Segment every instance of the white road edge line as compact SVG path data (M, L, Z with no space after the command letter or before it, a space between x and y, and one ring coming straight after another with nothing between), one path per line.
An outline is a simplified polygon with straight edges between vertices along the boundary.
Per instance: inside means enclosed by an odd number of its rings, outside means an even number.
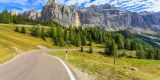
M71 80L76 80L68 66L59 58L55 56L48 55L43 53L45 55L58 59L63 65L67 71L69 75Z

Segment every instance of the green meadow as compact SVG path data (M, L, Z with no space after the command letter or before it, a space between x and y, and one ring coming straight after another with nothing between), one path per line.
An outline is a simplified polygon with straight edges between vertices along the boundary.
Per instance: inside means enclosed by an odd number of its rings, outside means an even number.
M80 52L80 47L71 46L59 47L55 47L50 39L48 39L45 41L39 38L33 37L31 35L27 34L23 34L13 31L16 27L17 26L24 26L22 25L4 24L0 24L0 63L3 63L11 59L18 54L22 53L23 52L32 50L39 49L38 46L46 46L46 47L54 49L55 52L52 52L48 53L48 55L57 56L64 60L66 63L72 67L79 70L79 71L83 73L87 73L89 75L86 77L90 77L89 80L160 80L160 61L156 60L135 59L133 58L117 58L116 61L116 65L113 64L113 57L103 55L104 50L103 49L104 46L97 44L93 43L93 53L88 53L89 49L88 45L84 47L84 53ZM65 59L65 49L62 48L68 47L69 51L68 56L68 61L66 62ZM130 56L134 57L135 55L135 51L126 51L127 55ZM28 25L25 25L26 28L27 26L27 31L29 31L32 26ZM135 68L139 71L132 70L132 68ZM122 51L118 51L119 54ZM132 55L128 53L133 53ZM81 75L84 76L86 75Z

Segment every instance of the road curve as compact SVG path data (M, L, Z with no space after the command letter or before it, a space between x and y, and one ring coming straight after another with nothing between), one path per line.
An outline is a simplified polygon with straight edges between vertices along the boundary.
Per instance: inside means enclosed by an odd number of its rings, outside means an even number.
M71 70L65 65L67 64L62 64L64 63L57 58L58 57L53 57L42 54L46 51L40 50L35 51L27 52L17 56L17 57L8 62L4 64L0 65L0 80L76 80L75 76L73 75Z

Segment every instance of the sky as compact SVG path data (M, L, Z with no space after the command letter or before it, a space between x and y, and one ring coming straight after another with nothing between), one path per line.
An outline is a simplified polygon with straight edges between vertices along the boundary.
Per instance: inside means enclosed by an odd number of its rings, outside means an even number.
M88 7L92 5L98 5L105 4L107 3L112 5L116 7L120 7L120 8L132 11L138 11L136 12L145 11L153 11L157 12L160 11L160 0L56 0L56 2L60 4L69 6L71 5L75 5L83 7ZM0 11L5 10L3 9L7 9L11 11L14 10L18 10L16 11L20 12L33 9L41 10L47 1L48 0L0 0Z
M34 9L41 10L42 8L45 4L47 0L0 0L0 11L4 10L5 9L12 11L13 10L22 11Z

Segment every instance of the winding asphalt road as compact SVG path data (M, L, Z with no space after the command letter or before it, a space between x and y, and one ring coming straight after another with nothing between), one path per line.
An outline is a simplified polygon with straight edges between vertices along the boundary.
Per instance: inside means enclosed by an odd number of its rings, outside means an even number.
M75 76L76 75L72 73L74 72L69 68L68 67L63 61L56 57L49 56L42 53L47 52L43 50L38 50L36 51L32 51L21 54L16 57L10 61L4 64L0 65L0 80L77 80Z

